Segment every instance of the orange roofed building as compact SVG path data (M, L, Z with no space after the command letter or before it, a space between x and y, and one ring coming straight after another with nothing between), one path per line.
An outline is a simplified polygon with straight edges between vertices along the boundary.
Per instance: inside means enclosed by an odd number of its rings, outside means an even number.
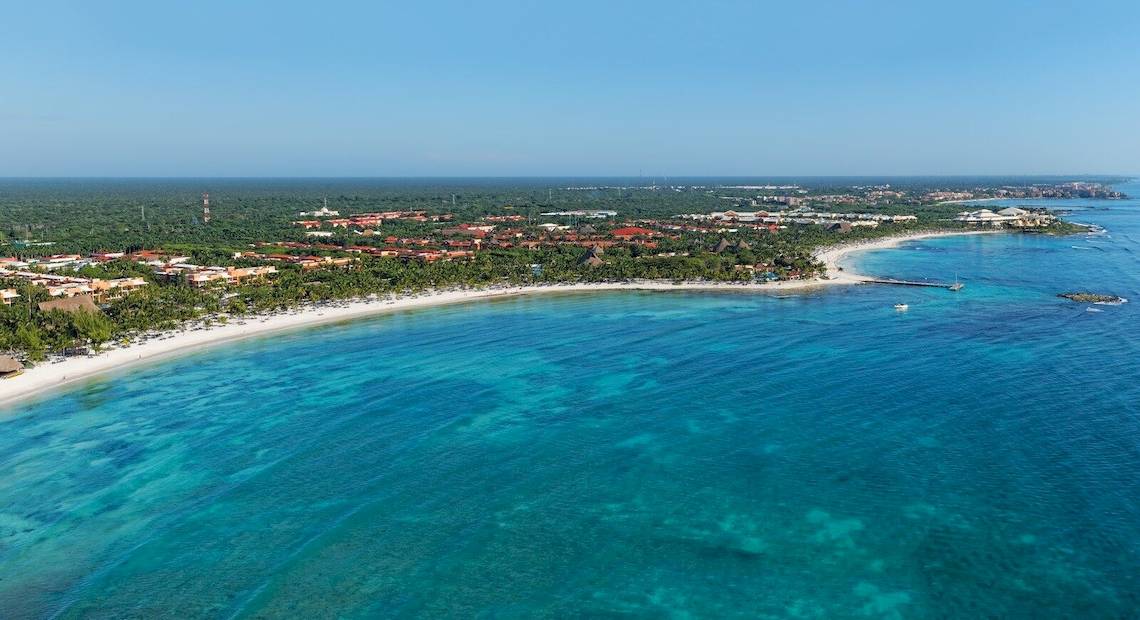
M631 240L637 237L651 237L659 235L656 231L640 227L623 227L612 231L611 235L618 239L625 240Z

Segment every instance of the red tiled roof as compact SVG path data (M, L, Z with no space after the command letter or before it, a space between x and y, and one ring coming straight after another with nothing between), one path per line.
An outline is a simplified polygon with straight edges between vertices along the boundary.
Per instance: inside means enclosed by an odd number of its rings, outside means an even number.
M655 231L649 229L638 227L626 227L612 231L613 236L649 236L655 234Z

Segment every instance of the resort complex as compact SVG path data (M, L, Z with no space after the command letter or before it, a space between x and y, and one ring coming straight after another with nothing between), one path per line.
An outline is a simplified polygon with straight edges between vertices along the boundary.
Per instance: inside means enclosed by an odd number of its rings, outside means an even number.
M1057 221L1055 216L1041 209L1032 211L1015 207L1009 207L995 211L984 209L960 213L954 220L974 226L986 226L996 228L1035 228L1046 227Z
M0 323L0 344L12 355L31 362L53 352L127 341L154 331L252 313L272 312L310 302L408 294L437 289L640 281L757 284L834 281L838 274L818 258L821 248L921 232L1003 228L1066 233L1072 227L1039 207L962 212L944 199L975 199L1008 195L1069 195L1075 192L1101 192L1095 184L973 187L967 191L883 184L841 186L676 184L587 188L423 188L319 197L319 207L305 207L313 200L284 195L272 199L214 188L198 202L179 203L161 195L85 199L61 212L34 196L10 198L3 205L12 222L3 241L7 256L0 258L0 301L9 312ZM55 310L96 312L101 329L96 330L50 314ZM131 203L141 200L151 204L137 213ZM77 299L75 303L45 304L56 299Z

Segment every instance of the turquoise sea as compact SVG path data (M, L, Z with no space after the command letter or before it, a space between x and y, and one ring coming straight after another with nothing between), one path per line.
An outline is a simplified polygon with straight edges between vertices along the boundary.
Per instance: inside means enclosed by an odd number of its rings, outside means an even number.
M865 286L790 295L630 292L521 298L412 312L236 343L103 378L0 412L0 618L461 617L1029 618L1135 618L1140 605L1140 200L1109 202L1070 201L1074 220L1104 225L1106 235L1065 237L1010 235L928 240L856 257L859 270L886 276L965 281L965 291ZM1119 306L1088 306L1054 296L1072 288L1119 294L1136 301ZM1120 188L1140 197L1140 183Z

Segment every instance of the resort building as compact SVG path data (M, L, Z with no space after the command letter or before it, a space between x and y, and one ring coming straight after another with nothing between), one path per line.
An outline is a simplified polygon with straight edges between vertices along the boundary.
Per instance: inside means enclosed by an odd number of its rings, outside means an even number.
M185 256L171 255L160 252L149 250L141 250L141 251L128 255L128 259L154 267L159 267L164 265L168 265L184 263L188 261L189 257Z
M213 284L223 284L228 283L230 279L227 272L223 268L217 267L212 268L206 268L196 271L188 272L184 274L185 279L188 285L195 288L204 288Z
M15 299L20 297L19 293L14 289L0 289L0 302L4 305L11 305Z
M456 226L442 229L440 233L446 236L456 236L461 235L482 238L494 231L496 225L476 225L463 223Z
M67 255L55 255L44 257L33 257L22 260L14 257L0 258L0 268L11 269L24 269L32 267L50 271L65 268L78 268L90 263L90 261L77 254L69 254Z
M1001 228L1006 227L1032 227L1047 226L1055 221L1055 217L1046 213L1030 211L1014 207L1010 207L995 212L988 209L959 213L955 220L976 226Z
M603 219L617 216L617 212L610 210L574 210L568 211L546 212L539 214L544 217L577 217L595 219Z
M90 259L95 262L109 262L126 256L126 252L95 252L90 255Z
M276 266L239 267L203 266L182 263L171 265L165 265L155 270L155 276L170 281L183 280L192 287L203 288L214 285L243 284L255 281L262 281L270 275L277 273Z
M652 237L660 234L653 230L640 227L631 226L616 229L611 232L612 236L618 239L625 240L631 240L638 237Z
M355 214L342 218L322 220L304 220L294 221L293 224L308 229L321 228L325 222L332 228L347 228L351 227L366 228L374 228L380 226L386 220L402 220L422 222L436 222L449 221L453 218L452 214L429 215L424 211L390 211L383 212ZM320 216L340 214L330 211L326 213L314 212L301 215Z
M40 259L35 259L28 261L33 265L46 270L55 270L63 268L73 268L78 267L83 260L83 256L76 254L69 254L65 255L54 255Z
M245 284L254 281L263 281L273 274L277 273L276 267L270 266L257 266L240 268L232 267L226 269L230 282L237 284ZM343 259L347 261L351 259Z
M15 257L4 257L0 259L0 269L12 270L17 269L24 269L30 266L27 262L21 260Z
M180 275L184 276L188 285L197 288L203 288L214 285L245 284L255 281L262 281L270 275L277 272L276 267L266 266L240 268L234 267L204 267L193 265L179 265L180 269L162 274L168 277Z
M89 295L93 292L89 283L83 282L64 282L46 286L48 292L51 297L69 298L81 295Z
M926 193L923 198L928 201L942 202L968 200L974 198L975 194L971 192L934 191Z
M94 279L88 285L96 303L102 304L123 298L128 294L147 285L146 279L135 277L108 280Z
M326 203L321 209L308 212L303 212L299 213L299 216L304 217L337 217L340 215L339 211L333 210L329 210Z
M0 277L19 279L34 285L44 287L51 297L68 298L80 295L92 295L98 303L105 303L121 298L132 291L137 290L148 283L142 278L125 278L106 280L27 271L16 271L0 268ZM6 306L11 300L4 300Z
M356 259L345 257L313 256L305 256L296 261L292 261L301 266L303 270L309 270L332 267L349 267Z
M804 225L817 224L826 226L836 222L845 222L855 226L875 227L884 223L905 223L918 221L916 215L894 215L870 213L839 213L814 211L804 208L783 212L774 212L761 211L749 212L732 210L705 214L682 214L678 218L702 221L745 223L758 222L779 225L790 223Z

